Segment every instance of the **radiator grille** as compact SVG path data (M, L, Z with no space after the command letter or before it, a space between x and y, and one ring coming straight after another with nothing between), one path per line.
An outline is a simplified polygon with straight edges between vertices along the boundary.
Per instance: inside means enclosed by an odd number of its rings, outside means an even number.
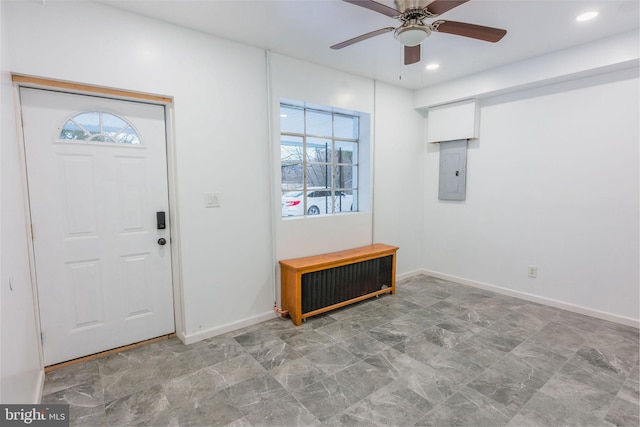
M372 293L385 287L390 287L392 283L392 273L393 255L314 272L303 274L301 280L301 294L302 314L306 313L335 304Z

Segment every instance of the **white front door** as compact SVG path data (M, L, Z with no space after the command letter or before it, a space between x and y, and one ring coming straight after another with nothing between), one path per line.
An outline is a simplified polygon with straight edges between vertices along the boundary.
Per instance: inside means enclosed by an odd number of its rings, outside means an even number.
M165 119L165 106L30 88L20 88L37 286L45 362L46 366L174 332L173 295L171 276L170 224L168 214L168 196ZM159 224L157 212L165 212L164 228Z

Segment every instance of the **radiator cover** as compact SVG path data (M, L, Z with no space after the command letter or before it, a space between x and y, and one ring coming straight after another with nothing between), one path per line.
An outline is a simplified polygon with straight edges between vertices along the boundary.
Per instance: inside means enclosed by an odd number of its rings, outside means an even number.
M393 256L386 257L369 260L323 270L303 274L301 283L302 313L306 313L366 295L379 290L391 287L391 276Z
M294 324L300 325L303 319L312 316L375 296L387 293L395 294L395 263L397 247L383 244L377 244L348 250L314 256L280 261L281 273L282 308L288 312Z

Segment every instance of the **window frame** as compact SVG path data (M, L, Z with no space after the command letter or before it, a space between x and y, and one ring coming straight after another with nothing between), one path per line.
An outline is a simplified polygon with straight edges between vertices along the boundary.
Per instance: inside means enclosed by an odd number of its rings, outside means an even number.
M357 114L338 111L330 107L324 108L317 106L298 105L283 100L278 104L282 115L282 108L302 110L303 133L282 131L282 123L279 130L280 139L280 150L283 146L283 137L287 136L301 139L302 143L301 147L302 159L298 161L285 162L280 156L280 167L287 165L301 165L302 171L302 188L284 189L281 174L279 182L281 197L286 193L302 192L303 210L301 215L286 216L281 214L281 218L305 218L318 215L308 214L308 199L311 192L318 191L330 191L331 203L331 212L326 212L322 215L340 215L359 212L358 201L360 165L360 156L361 128L362 122L361 117ZM332 151L331 159L326 162L314 162L308 160L307 149L307 142L308 138L324 139L332 141L327 149ZM307 133L307 115L309 111L316 113L331 114L331 135L320 135ZM308 165L323 165L331 170L330 186L321 188L308 185ZM335 116L347 117L357 122L356 138L348 138L335 136ZM341 142L354 144L356 160L349 163L339 162L334 154L336 150L336 144ZM352 167L352 187L337 187L336 171L343 167ZM348 196L347 192L351 192L352 202L351 210L345 211L336 211L337 205L336 201L341 202L341 195Z

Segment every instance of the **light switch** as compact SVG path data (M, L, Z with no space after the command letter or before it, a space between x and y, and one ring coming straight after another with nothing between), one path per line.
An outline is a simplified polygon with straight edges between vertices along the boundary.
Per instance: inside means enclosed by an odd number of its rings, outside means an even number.
M217 193L205 193L204 197L205 205L206 208L219 207L221 206L220 201L220 195Z

